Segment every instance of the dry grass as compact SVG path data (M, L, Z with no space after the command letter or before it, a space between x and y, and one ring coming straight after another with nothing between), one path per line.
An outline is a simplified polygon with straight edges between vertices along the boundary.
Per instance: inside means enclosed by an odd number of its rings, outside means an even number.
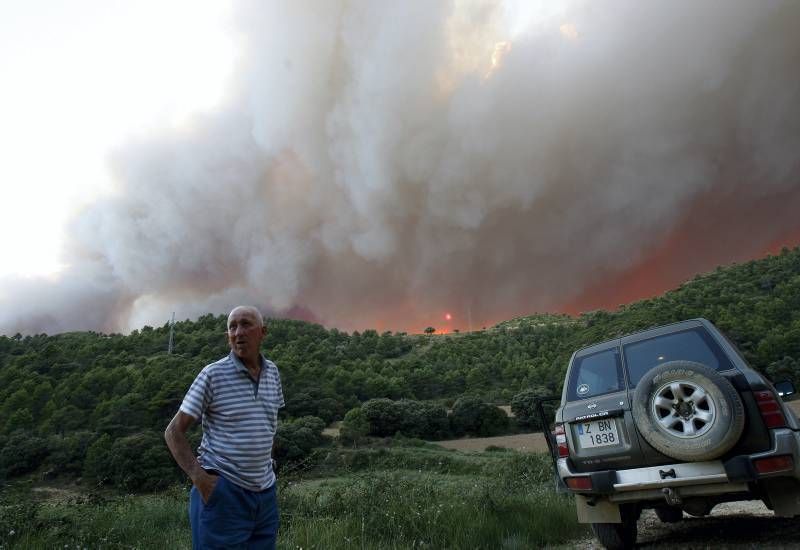
M446 448L464 451L484 451L488 446L493 446L517 450L523 452L539 453L548 451L546 440L542 433L531 433L527 434L523 434L482 438L471 438L443 441L439 441L431 442Z
M332 437L337 437L340 435L341 421L335 421L331 425L324 429L322 433L327 436Z
M516 435L481 438L470 438L442 441L437 441L431 442L446 448L462 451L484 451L488 446L493 446L517 450L523 452L531 452L536 453L549 451L543 433L517 434ZM800 418L800 399L786 403Z
M499 405L498 408L499 408L505 412L507 416L511 418L515 417L515 415L511 410L511 406L509 405Z

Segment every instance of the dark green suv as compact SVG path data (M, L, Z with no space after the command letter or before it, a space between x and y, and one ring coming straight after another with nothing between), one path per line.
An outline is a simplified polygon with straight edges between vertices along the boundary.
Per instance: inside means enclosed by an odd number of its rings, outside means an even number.
M569 363L560 406L556 413L554 452L559 479L575 496L579 521L592 524L596 536L608 548L629 548L636 542L636 523L642 510L651 507L662 521L677 522L686 514L704 516L719 502L760 499L779 516L800 515L800 424L780 396L795 392L790 383L779 384L780 392L763 376L748 365L735 347L712 323L704 319L694 319L625 336L575 351Z

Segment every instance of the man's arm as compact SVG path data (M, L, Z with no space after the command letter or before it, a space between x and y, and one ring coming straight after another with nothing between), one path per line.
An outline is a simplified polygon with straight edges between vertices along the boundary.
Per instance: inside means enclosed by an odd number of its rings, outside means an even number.
M192 481L197 488L205 502L207 502L218 480L218 476L208 474L201 466L194 455L185 433L197 420L190 415L180 411L173 418L165 430L165 439L168 447L176 462Z

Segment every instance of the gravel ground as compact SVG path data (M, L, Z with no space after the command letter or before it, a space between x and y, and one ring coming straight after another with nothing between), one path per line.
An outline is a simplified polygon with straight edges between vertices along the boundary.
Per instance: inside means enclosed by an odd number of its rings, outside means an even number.
M715 507L709 517L697 518L684 514L683 521L673 524L662 524L651 510L643 512L638 524L639 532L637 540L637 548L668 549L674 548L691 549L727 549L740 548L795 549L800 548L800 523L797 519L775 517L771 511L767 509L761 501L746 501L721 504ZM583 550L594 550L603 548L595 539L577 540L574 547Z

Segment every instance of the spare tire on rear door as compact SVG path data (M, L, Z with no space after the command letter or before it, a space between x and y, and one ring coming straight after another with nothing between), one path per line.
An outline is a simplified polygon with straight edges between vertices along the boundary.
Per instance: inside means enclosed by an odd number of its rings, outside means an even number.
M649 444L662 453L674 459L686 461L701 461L715 459L730 450L739 439L744 427L744 411L741 399L732 384L715 370L699 363L687 361L673 361L656 366L644 375L636 388L632 405L633 418L640 433Z

